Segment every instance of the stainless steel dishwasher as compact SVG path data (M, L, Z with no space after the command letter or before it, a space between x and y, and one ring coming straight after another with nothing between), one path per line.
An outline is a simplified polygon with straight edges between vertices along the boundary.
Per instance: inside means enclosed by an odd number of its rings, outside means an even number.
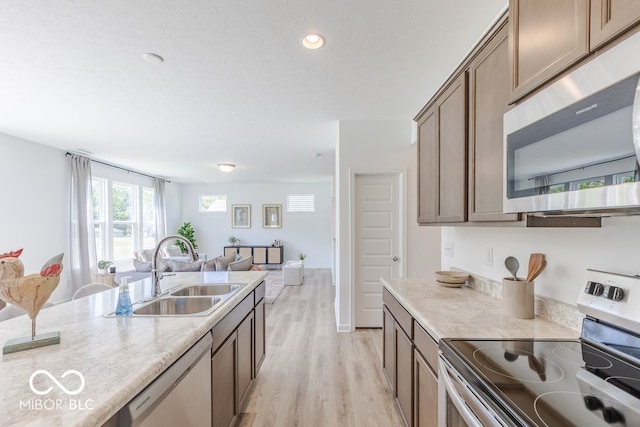
M202 426L211 427L211 363L210 358L212 341L211 332L207 334L191 348L118 413L118 425L142 427L149 426L157 427L182 425L195 427Z

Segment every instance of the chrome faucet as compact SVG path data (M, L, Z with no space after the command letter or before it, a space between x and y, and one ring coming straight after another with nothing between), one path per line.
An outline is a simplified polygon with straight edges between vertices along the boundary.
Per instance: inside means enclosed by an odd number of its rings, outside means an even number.
M158 255L160 251L161 246L166 242L170 240L181 240L185 244L192 261L198 261L198 256L190 241L182 236L176 235L172 235L164 238L160 240L153 252L151 275L152 281L152 298L154 298L161 293L160 285L160 281L162 278L162 274L158 272L157 265L157 261Z

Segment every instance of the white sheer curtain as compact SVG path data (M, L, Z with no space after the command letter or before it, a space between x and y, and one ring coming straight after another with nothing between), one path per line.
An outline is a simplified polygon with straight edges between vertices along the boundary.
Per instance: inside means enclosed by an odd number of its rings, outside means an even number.
M71 154L70 211L70 274L74 291L86 284L93 282L93 274L96 268L96 257L95 234L93 215L91 166L89 158L75 154Z
M165 180L160 178L154 178L154 202L155 224L156 243L158 242L167 235L166 226L166 218L165 195Z

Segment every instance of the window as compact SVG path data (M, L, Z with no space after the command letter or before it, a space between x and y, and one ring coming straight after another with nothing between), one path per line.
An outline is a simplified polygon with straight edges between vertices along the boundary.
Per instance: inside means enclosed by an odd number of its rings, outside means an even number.
M97 177L92 179L92 207L95 226L97 260L107 259L115 262L118 268L127 268L135 250L155 247L156 238L155 234L154 193L153 188Z
M315 212L315 194L293 194L287 196L287 212Z
M227 212L227 204L226 195L200 195L199 200L199 212Z

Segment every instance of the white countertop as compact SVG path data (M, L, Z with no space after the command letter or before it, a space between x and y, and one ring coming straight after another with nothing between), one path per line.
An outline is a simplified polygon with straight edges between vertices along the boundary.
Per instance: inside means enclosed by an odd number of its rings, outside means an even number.
M104 423L193 345L264 279L266 272L198 272L194 273L177 273L161 280L163 290L182 284L210 282L247 284L209 316L185 317L104 317L104 314L115 311L118 289L109 291L43 309L37 317L37 334L61 331L61 344L0 356L0 403L1 425L40 426L46 425L71 426L95 426ZM26 315L0 322L0 341L3 345L8 340L31 335L31 321ZM79 377L71 374L64 378L60 376L69 370L76 370L84 377L85 386L78 395L68 395L51 379L42 374L33 378L38 390L53 389L49 394L39 396L30 388L30 378L36 370L45 370L69 390L77 390L80 385ZM130 284L132 303L150 295L151 283L150 278Z
M517 319L504 314L501 300L475 290L466 285L459 288L451 288L439 285L435 279L396 279L382 278L383 285L407 310L420 325L437 341L444 338L576 338L580 335L579 331L552 322L537 316L533 319Z

